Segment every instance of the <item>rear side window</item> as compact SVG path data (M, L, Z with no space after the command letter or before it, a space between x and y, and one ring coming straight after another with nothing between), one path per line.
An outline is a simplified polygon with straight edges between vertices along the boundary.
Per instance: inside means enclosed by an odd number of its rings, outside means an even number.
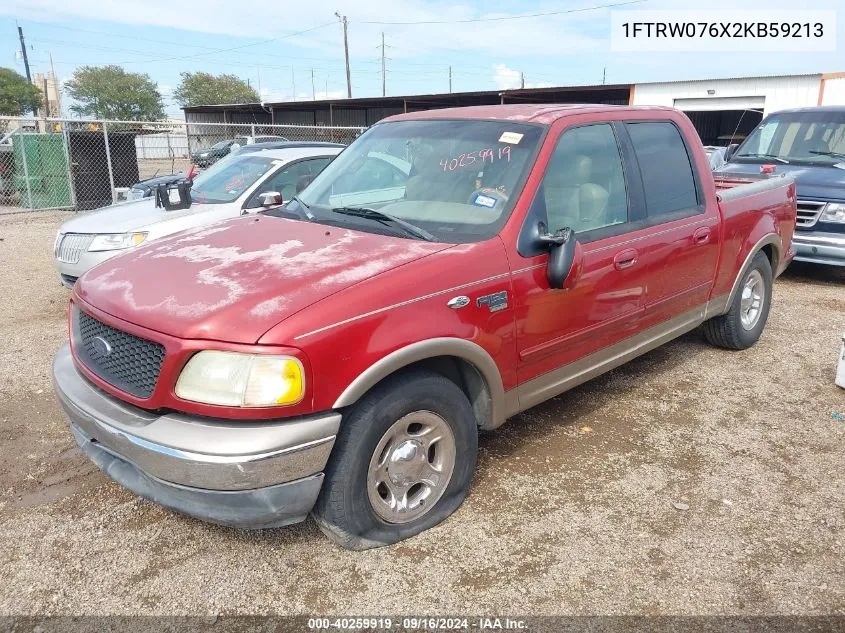
M669 122L641 122L625 124L632 142L642 177L648 216L653 217L671 214L684 210L695 212L698 202L693 171L684 141L675 125Z

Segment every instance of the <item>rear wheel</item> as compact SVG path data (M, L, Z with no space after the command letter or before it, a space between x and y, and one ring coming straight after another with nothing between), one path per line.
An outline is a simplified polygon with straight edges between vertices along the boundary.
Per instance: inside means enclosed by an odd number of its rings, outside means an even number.
M755 255L749 268L744 274L737 292L727 313L704 322L703 329L705 337L711 344L728 349L745 349L755 344L760 337L765 326L770 308L772 291L772 271L770 262L764 253L760 252Z
M416 370L403 373L378 386L345 415L326 472L325 482L313 513L320 528L334 542L352 549L364 549L394 543L438 524L456 510L465 498L474 470L477 452L477 430L474 416L468 399L453 382L433 372Z

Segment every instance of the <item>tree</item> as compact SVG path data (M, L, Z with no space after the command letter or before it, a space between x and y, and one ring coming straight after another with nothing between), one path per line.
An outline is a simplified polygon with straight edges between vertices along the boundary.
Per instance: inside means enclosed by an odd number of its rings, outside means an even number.
M126 72L121 66L109 65L100 67L88 66L77 68L72 77L65 85L65 90L76 103L70 106L71 110L79 115L106 119L139 120L151 121L165 118L163 103L156 83L146 74Z
M260 98L257 92L245 82L235 75L223 74L216 76L202 72L190 73L184 71L181 75L181 82L173 94L173 99L183 107L192 106L259 102Z
M10 68L0 68L0 115L20 116L27 111L33 111L41 105L41 91L35 86L31 84L22 76Z

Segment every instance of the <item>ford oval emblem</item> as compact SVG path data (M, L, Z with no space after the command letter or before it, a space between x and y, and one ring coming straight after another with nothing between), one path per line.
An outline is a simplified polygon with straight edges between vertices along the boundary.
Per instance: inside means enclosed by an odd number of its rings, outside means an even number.
M451 299L447 302L447 306L453 309L457 309L462 308L468 305L470 301L469 297L465 296L456 296Z
M103 357L109 356L112 352L112 346L107 340L100 336L96 336L91 339L91 345L92 351L96 356Z

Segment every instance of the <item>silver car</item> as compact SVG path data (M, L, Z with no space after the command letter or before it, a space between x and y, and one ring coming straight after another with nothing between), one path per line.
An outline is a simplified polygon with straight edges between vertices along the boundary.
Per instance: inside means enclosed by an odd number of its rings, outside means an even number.
M189 208L169 211L156 206L154 197L108 207L72 218L63 224L57 234L54 247L54 261L64 285L71 288L78 277L94 266L129 249L186 229L199 227L262 209L265 202L278 205L278 197L261 195L272 192L280 193L282 201L288 201L342 149L334 147L300 147L268 150L230 157L219 162L195 178L191 192L192 203Z

